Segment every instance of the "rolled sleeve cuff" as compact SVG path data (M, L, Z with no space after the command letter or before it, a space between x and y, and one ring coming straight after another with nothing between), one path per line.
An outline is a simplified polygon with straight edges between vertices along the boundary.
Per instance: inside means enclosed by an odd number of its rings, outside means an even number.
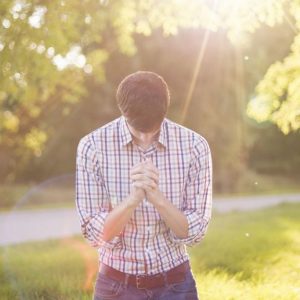
M110 240L108 241L104 241L103 238L103 229L105 220L109 212L101 212L91 218L87 223L82 225L81 228L83 235L88 241L91 246L99 248L100 247L113 248L117 246L121 243L121 236L120 238L121 233Z
M171 238L174 243L185 244L188 246L192 246L200 242L204 236L206 232L208 225L209 220L204 219L202 215L201 215L197 212L188 212L190 213L185 213L188 223L188 237L184 238L180 238L176 236L174 232L170 229L170 234Z

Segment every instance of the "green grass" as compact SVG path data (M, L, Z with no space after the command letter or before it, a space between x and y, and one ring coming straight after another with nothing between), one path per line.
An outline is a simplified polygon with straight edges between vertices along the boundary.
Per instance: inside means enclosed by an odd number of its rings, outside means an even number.
M220 299L241 299L245 300L260 299L289 299L300 299L300 204L282 204L278 206L257 212L245 213L232 213L224 215L214 215L206 237L201 246L190 250L193 268L203 299L215 300Z
M234 185L234 191L228 192L214 192L215 196L235 198L233 197L238 196L265 195L285 194L294 193L300 193L300 189L299 185L300 177L292 176L275 175L259 174L251 170L247 170L237 179Z
M34 209L55 208L74 207L75 203L75 192L74 187L51 186L47 187L36 187L32 185L2 185L0 188L0 211L9 211L15 209Z
M300 204L284 204L256 212L231 213L224 215L214 214L206 236L200 244L188 249L201 300L296 300L300 299ZM98 266L96 249L90 247L81 236L64 240L54 240L36 243L28 243L16 246L1 248L0 283L0 299L31 299L91 299L93 286Z
M1 250L1 254L0 297L1 300L26 299L30 300L37 299L87 299L91 300L92 290L83 288L86 276L86 256L93 265L93 274L95 273L97 265L97 254L95 250L84 243L81 237L62 240L51 240L44 242L27 243L22 245L7 247Z

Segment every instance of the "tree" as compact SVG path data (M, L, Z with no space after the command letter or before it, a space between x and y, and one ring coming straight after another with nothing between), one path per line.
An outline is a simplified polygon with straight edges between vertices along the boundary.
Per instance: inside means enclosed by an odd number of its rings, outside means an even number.
M210 31L215 31L223 27L234 44L240 41L244 33L250 33L263 24L272 25L283 20L285 15L284 10L285 6L294 10L292 15L299 12L299 1L295 0L290 3L284 0L257 1L221 1L207 2L196 0L189 1L179 0L162 1L154 0L143 1L133 0L96 1L56 0L51 1L31 0L5 0L0 3L1 26L0 31L0 64L1 68L0 83L0 136L2 167L0 177L7 175L8 171L26 164L32 156L41 157L47 143L59 127L60 121L74 109L76 103L87 95L87 82L105 83L105 66L114 50L129 56L134 56L137 52L133 36L138 33L149 37L154 29L161 28L165 36L176 35L179 28L204 28ZM295 97L290 97L293 107L297 107ZM280 113L273 121L280 122ZM283 100L280 105L287 111ZM266 74L265 82L271 81ZM272 101L277 101L273 96Z
M271 65L263 79L259 83L256 88L257 96L255 97L249 102L247 111L249 115L259 122L270 121L278 125L283 133L287 134L291 131L297 131L300 127L300 55L300 33L295 38L291 48L291 53L282 61L278 61Z

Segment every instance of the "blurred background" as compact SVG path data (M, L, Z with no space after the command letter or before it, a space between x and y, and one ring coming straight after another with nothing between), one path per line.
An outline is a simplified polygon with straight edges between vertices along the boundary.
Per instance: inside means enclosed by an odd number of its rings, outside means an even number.
M168 118L203 135L210 144L213 160L213 191L216 211L205 241L190 251L202 299L242 299L274 299L300 299L300 240L299 236L300 188L300 2L296 0L172 0L166 1L110 0L2 0L0 5L0 237L2 258L0 266L0 280L4 280L0 287L0 299L90 299L97 268L97 253L81 237L75 211L75 169L76 147L82 136L120 116L115 99L116 87L125 76L138 70L154 71L164 77L170 89L171 101Z

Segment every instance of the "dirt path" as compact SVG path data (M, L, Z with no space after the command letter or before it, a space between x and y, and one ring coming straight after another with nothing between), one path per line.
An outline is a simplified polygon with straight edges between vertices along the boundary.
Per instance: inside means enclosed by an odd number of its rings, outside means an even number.
M10 245L27 241L44 240L52 238L61 238L70 236L81 233L78 216L75 207L73 208L60 209L28 210L21 211L17 210L9 212L0 212L0 246ZM214 210L223 213L237 210L238 211L250 211L276 205L283 202L300 202L300 194L289 194L285 195L273 195L255 196L241 197L233 199L227 198L218 198L214 200L213 205Z

